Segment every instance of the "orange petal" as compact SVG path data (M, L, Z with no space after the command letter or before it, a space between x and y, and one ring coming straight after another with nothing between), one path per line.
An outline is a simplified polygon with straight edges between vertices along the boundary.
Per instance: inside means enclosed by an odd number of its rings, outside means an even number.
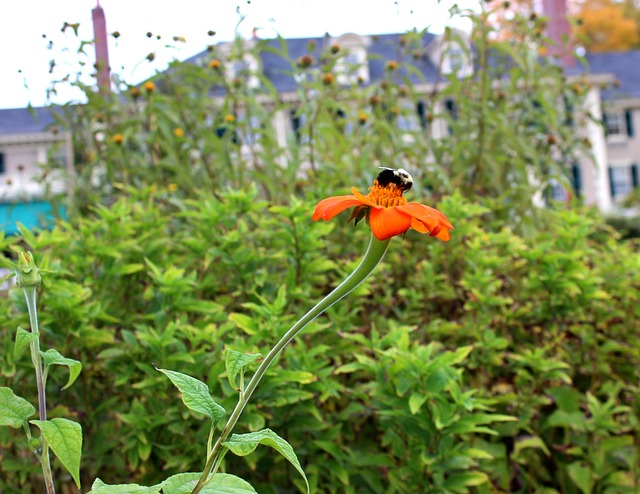
M445 228L442 228L440 232L435 235L435 237L443 241L449 241L450 239L450 232L448 228L444 227Z
M312 217L313 221L317 221L318 219L329 220L346 209L362 204L352 195L347 195L345 196L334 196L322 200L317 204Z
M354 188L351 189L351 190L354 196L359 200L361 204L379 209L383 207L376 204L370 200Z
M396 207L421 223L426 228L430 235L445 241L450 240L450 234L449 230L454 228L443 213L437 210L428 206L418 203L409 203L405 205ZM412 220L412 227L422 233L427 233L418 228L416 228Z
M425 234L429 232L428 228L421 221L414 217L411 217L411 228L412 228L420 233Z
M397 207L391 207L387 208L372 208L370 212L370 226L374 234L378 240L384 240L406 232L411 226L411 216L404 213Z
M437 213L438 211L425 205L418 203L413 202L397 207L406 214L416 218L426 225L429 231L433 230L440 222L440 218Z

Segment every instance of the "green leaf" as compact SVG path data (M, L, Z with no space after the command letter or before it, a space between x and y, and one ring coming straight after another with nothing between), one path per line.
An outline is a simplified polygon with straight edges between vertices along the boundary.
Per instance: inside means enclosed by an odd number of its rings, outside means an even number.
M0 426L9 426L13 428L19 428L36 412L35 408L26 400L14 394L10 388L6 387L0 387Z
M409 399L409 406L411 414L414 415L419 411L421 407L427 399L427 396L419 393L412 393Z
M591 469L586 465L579 462L575 462L567 466L568 473L571 479L583 494L589 494L592 492L593 482Z
M60 365L67 366L69 370L69 378L67 384L61 389L67 389L73 384L79 375L82 369L82 365L80 361L64 357L56 349L50 349L45 352L40 352L44 360L46 368L48 368L52 365Z
M471 352L473 350L473 346L469 345L470 346L463 346L452 352L451 351L447 351L435 358L433 361L429 363L429 367L433 366L435 370L444 367L452 366L463 362Z
M218 423L225 413L225 409L216 403L210 395L208 386L200 380L179 372L157 368L155 369L165 374L180 391L182 400L187 408L207 416L212 420L212 428Z
M445 488L454 492L468 492L467 486L477 486L488 482L489 478L484 472L461 472L452 474L444 483Z
M137 484L129 484L109 485L104 483L101 479L97 478L94 482L91 489L88 494L158 494L161 488L160 484L150 487L140 486Z
M212 481L205 486L200 492L203 494L257 494L251 485L242 479L233 475L222 473L216 473ZM181 473L168 478L162 484L162 490L163 494L190 494L202 473Z
M30 344L30 343L38 338L38 335L26 330L19 326L16 333L14 348L14 358L19 357L22 353Z
M79 489L80 483L79 471L82 448L82 430L80 424L64 418L55 418L47 421L33 420L29 422L40 428L45 439L53 452L63 465L69 471Z
M515 443L514 448L513 456L516 461L522 451L522 450L531 448L536 449L542 450L546 456L550 456L550 452L543 440L537 436L529 436L522 438L518 438Z
M121 275L121 276L133 274L145 270L145 265L141 263L126 263L124 264L117 264L112 270L111 274Z
M270 429L262 429L264 430L243 434L233 434L230 439L222 444L235 454L239 456L245 456L251 454L259 444L269 446L276 450L290 462L302 476L307 486L307 492L309 492L309 486L307 478L291 445Z
M225 365L227 372L230 385L235 389L240 389L239 385L236 381L236 378L244 373L245 368L251 363L262 357L262 355L258 353L254 354L250 354L238 352L229 348L225 348L224 352L225 360Z

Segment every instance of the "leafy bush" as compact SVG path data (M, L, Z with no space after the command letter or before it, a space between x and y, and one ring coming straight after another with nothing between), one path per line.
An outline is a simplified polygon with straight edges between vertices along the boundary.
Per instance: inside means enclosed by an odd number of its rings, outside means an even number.
M586 144L570 125L579 119L585 81L566 81L553 64L535 62L530 46L540 40L540 20L517 17L519 39L497 43L485 13L475 14L472 38L480 64L474 78L445 77L428 93L420 92L411 63L421 33L408 33L384 79L365 87L327 83L344 51L309 46L312 66L299 65L283 43L278 49L302 81L295 105L278 100L265 78L259 91L240 81L230 84L213 64L177 64L147 87L121 85L121 98L102 98L87 88L89 104L67 108L63 124L74 131L75 179L69 218L51 230L0 240L4 252L20 243L37 253L42 266L58 272L46 279L40 295L41 334L45 344L84 364L75 387L62 391L63 376L50 376L50 415L70 417L84 426L83 485L94 481L156 483L176 472L199 471L208 427L180 405L176 391L152 365L199 377L227 410L235 403L235 393L225 377L223 348L262 354L307 308L352 271L367 237L367 227L309 221L315 200L356 187L363 191L381 166L405 167L415 176L414 196L431 198L457 227L446 244L409 232L404 240L394 239L386 259L371 279L309 326L278 360L240 421L238 431L272 427L292 444L304 466L314 493L475 492L632 493L640 486L639 316L640 260L637 243L623 240L596 212L573 204L561 209L532 207L533 196L557 179L567 183L562 164L570 162ZM0 300L1 380L29 398L35 388L27 358L15 359L12 352L15 326L28 324L23 296L15 289ZM242 459L225 458L224 469L245 477L259 492L291 492L304 486L288 462L259 451ZM1 428L1 490L18 494L39 491L38 470L27 447L9 430ZM400 117L411 118L418 102L426 103L425 123L443 123L449 132L433 140L420 125L408 130L399 127ZM270 122L292 112L305 123L283 143ZM55 476L72 493L71 478ZM243 44L238 42L231 57L242 57ZM446 101L455 99L455 112L447 111ZM488 63L493 56L511 63Z

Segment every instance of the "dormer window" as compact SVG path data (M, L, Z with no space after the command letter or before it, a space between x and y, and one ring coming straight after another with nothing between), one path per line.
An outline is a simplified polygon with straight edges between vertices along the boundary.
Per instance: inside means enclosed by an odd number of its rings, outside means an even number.
M437 37L427 46L425 51L431 62L436 67L440 67L443 75L454 75L458 77L467 77L473 74L473 65L472 54L468 37L464 32L457 30L451 30Z
M245 53L242 58L229 61L227 68L227 79L231 82L239 79L245 81L248 88L256 88L260 86L259 78L256 75L259 69L259 64L252 55Z
M337 77L337 81L339 85L365 84L369 82L369 69L367 59L367 47L370 42L368 38L353 34L346 34L334 40L332 46L338 46L346 53L337 60L335 68Z
M242 45L237 44L240 42L230 43L226 43L219 45L220 52L226 60L225 69L225 75L228 82L233 83L237 80L243 80L249 88L256 88L260 86L260 81L257 75L260 69L260 65L255 55L251 50L253 43L252 41L241 41Z
M444 75L453 74L459 77L465 77L472 74L472 65L469 53L464 50L457 42L450 42L443 45L443 49L441 54L442 58L442 71Z

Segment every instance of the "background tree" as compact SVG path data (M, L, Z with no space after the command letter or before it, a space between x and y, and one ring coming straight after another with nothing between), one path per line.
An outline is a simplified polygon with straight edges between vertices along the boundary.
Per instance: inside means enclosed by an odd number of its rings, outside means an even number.
M614 0L586 0L575 5L575 16L577 20L575 28L575 33L583 46L590 52L622 51L640 46L639 12L633 1L621 2Z

